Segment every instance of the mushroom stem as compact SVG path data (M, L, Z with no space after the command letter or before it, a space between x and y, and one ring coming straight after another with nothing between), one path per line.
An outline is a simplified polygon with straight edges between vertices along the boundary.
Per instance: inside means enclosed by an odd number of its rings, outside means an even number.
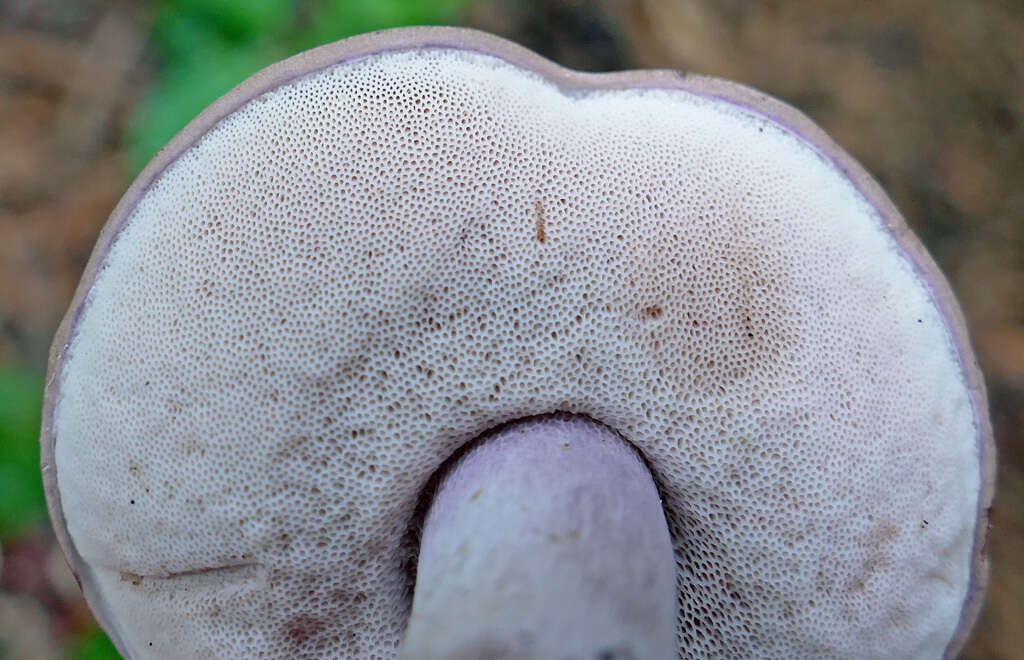
M674 553L661 502L651 474L635 450L611 430L585 418L559 416L518 422L485 439L463 457L442 480L430 506L423 529L413 605L401 658L550 658L665 659L677 657L677 597Z

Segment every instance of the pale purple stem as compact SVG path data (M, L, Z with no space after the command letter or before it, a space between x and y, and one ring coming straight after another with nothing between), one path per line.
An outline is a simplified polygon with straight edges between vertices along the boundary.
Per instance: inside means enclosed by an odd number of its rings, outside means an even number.
M581 417L547 417L516 423L481 441L443 478L427 513L422 536L412 613L402 649L402 658L578 658L582 660L670 659L678 656L676 636L677 598L674 553L660 498L650 473L633 448L608 428Z

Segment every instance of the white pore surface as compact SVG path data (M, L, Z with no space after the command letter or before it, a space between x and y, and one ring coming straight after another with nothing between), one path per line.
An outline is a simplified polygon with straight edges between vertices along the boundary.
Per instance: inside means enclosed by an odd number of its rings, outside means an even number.
M71 539L95 573L96 587L134 657L394 657L412 599L403 568L415 558L404 540L421 486L453 449L501 422L550 411L584 412L617 430L644 452L661 487L678 560L680 657L937 657L951 638L966 593L979 480L975 421L948 330L930 295L874 212L834 167L785 129L734 106L679 91L626 90L564 93L545 80L487 56L454 50L425 50L372 56L309 75L256 99L224 120L157 178L112 246L71 341L55 414L57 476Z

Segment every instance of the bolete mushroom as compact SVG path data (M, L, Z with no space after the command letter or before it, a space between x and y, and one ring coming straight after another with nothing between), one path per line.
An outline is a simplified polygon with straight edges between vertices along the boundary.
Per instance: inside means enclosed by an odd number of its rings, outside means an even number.
M569 71L497 37L461 28L410 28L368 34L310 50L255 75L209 107L159 152L111 214L52 348L42 435L43 472L52 521L92 609L122 653L130 657L396 657L408 627L407 658L427 653L430 639L458 633L466 657L505 650L511 658L546 652L561 623L522 610L552 598L594 634L615 629L592 651L602 658L666 652L639 645L639 632L669 607L678 657L932 658L956 655L978 614L988 571L984 552L995 461L983 384L949 286L876 182L810 120L788 106L738 84L668 70L602 74ZM554 442L598 468L548 466ZM665 606L664 544L669 538L675 583ZM536 453L500 440L507 432L537 446ZM601 567L625 565L628 575L601 580ZM530 475L580 484L543 484L540 496Z

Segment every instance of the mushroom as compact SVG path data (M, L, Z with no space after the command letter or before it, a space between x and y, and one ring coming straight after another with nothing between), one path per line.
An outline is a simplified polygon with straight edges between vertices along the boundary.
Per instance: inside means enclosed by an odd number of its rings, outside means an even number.
M812 122L789 106L735 83L665 70L594 74L569 71L502 39L463 28L405 28L359 36L298 55L258 73L198 115L141 173L110 216L52 348L41 442L45 488L56 533L96 617L128 657L396 657L416 657L444 634L465 643L438 653L547 653L565 620L583 649L609 658L665 654L661 615L671 607L673 653L681 657L951 657L963 646L983 600L994 453L982 381L956 301L943 277L876 182ZM564 619L528 616L527 608L554 598ZM676 568L665 602L665 532ZM559 467L575 456L598 469ZM615 495L618 513L599 504Z

